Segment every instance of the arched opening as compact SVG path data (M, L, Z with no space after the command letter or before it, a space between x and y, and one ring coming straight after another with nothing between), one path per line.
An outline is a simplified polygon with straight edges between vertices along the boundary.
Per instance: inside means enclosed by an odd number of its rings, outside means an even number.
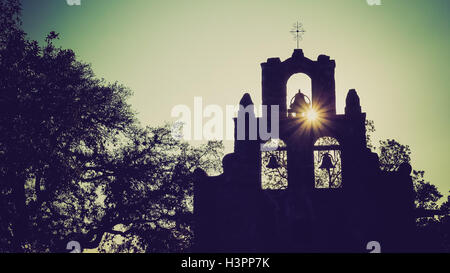
M282 190L287 189L288 185L287 158L287 149L286 145L282 140L278 139L272 139L264 144L262 148L261 165L261 185L262 189L278 190Z
M287 96L286 100L287 106L286 105L287 109L289 109L291 101L298 92L300 89L303 94L305 94L311 101L312 99L312 82L311 78L307 75L303 73L296 73L291 76L288 80L286 86L286 92Z
M335 138L329 137L321 137L315 142L314 147L314 166L315 188L338 188L342 187L342 172L341 149L339 142Z

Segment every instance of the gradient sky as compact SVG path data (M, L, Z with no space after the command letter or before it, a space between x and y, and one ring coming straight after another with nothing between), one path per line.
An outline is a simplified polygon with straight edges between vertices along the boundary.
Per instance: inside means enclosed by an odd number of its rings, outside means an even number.
M449 122L450 4L449 0L382 0L382 6L369 6L365 0L244 0L194 0L188 1L158 0L81 0L81 6L68 6L65 0L22 0L24 28L30 38L41 41L51 29L61 34L60 46L73 49L81 60L91 64L98 77L125 84L135 92L130 101L143 124L159 125L173 120L170 115L172 107L178 104L192 106L194 96L203 96L203 104L217 104L223 106L238 103L244 92L249 92L256 104L261 103L261 75L260 64L270 57L289 58L296 44L289 32L294 22L301 21L307 31L300 45L306 56L315 60L319 54L326 54L336 61L336 92L338 113L343 113L345 97L348 90L355 87L360 97L362 108L368 118L374 120L377 131L374 135L375 140L393 138L411 147L413 168L426 171L426 176L446 196L450 188L449 173L450 130ZM304 78L295 76L289 82L290 93L299 88L310 88ZM227 142L227 152L232 146Z

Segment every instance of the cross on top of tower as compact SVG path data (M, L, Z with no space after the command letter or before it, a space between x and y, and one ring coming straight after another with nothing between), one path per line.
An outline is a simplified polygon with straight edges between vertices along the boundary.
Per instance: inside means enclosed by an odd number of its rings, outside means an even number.
M302 35L306 32L303 28L302 24L298 22L296 22L293 26L292 30L289 32L294 35L294 40L298 41L297 42L297 50L299 47L299 42L302 38Z

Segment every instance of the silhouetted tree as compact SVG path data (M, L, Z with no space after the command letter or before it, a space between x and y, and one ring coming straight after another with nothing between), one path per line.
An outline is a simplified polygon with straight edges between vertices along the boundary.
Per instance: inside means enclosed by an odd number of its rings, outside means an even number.
M450 213L448 200L439 207L438 202L443 196L439 191L436 186L425 180L424 176L425 172L421 171L413 170L411 175L414 186L415 194L415 205L417 209L440 210L445 214L438 216L420 217L416 219L417 229L417 250L421 251L440 252L450 252ZM410 163L410 156L411 152L408 145L403 145L392 139L380 141L379 151L380 149L380 163L382 169L391 171L395 170L404 162Z
M2 31L0 39L0 146L0 161L2 196L2 230L2 246L15 251L46 248L45 244L38 246L36 240L52 241L53 233L49 226L60 225L65 221L53 214L61 208L61 204L54 203L69 189L80 174L83 163L78 156L79 150L91 149L99 153L104 147L105 140L123 130L134 120L129 106L123 101L131 93L128 89L118 84L109 84L95 78L89 66L76 60L74 51L57 48L52 43L59 36L53 32L47 37L45 46L40 47L37 42L27 40L19 25L18 15L20 10L17 1L0 1Z
M388 171L396 171L402 162L410 163L411 159L410 158L411 151L408 145L403 145L392 139L380 141L379 151L380 165L381 169ZM439 207L436 203L442 196L442 195L435 186L424 180L425 171L419 171L413 170L412 177L416 194L415 203L417 208L430 209L436 209Z
M219 172L221 168L220 159L223 155L223 146L221 142L209 142L198 147L194 147L173 138L169 125L161 127L133 128L114 146L112 153L105 153L101 156L94 156L93 152L84 152L86 167L81 183L94 188L98 194L92 195L98 199L91 202L90 209L94 208L94 201L99 205L96 213L88 213L83 209L74 209L70 215L74 225L78 227L78 232L62 236L66 243L68 239L79 241L84 248L96 248L100 251L109 252L113 251L130 252L136 251L159 252L172 252L185 250L190 246L192 235L191 224L193 208L192 202L193 188L192 172L199 167L208 171ZM71 203L85 202L87 193L81 191L78 197L72 197ZM89 224L84 223L87 217Z
M48 35L42 47L35 41L28 40L20 25L20 3L14 0L0 0L0 220L0 252L65 251L66 244L71 240L79 241L84 249L96 247L102 242L100 250L112 250L179 251L188 247L191 234L190 223L192 188L190 172L199 166L207 170L219 170L222 144L218 142L211 142L199 147L192 147L171 137L169 127L142 128L137 123L126 99L131 93L129 89L117 83L112 84L96 78L90 66L77 60L73 51L56 47L53 42L60 36L53 31ZM126 239L126 244L117 244L116 240L107 240L116 233Z
M440 205L436 204L443 195L438 191L437 187L429 182L425 181L424 176L425 171L417 171L413 170L412 177L414 184L416 195L416 207L426 209L438 209Z
M375 131L375 127L374 122L373 120L366 119L365 123L366 133L366 142L367 148L371 149L369 150L374 150L375 148L375 147L372 140L372 133L376 132Z
M408 145L403 145L396 141L392 139L388 139L380 141L379 152L380 168L385 171L393 171L397 170L401 163L410 163L410 156L411 152Z
M440 206L440 210L445 213L441 216L429 217L425 217L419 218L417 222L418 228L418 233L417 237L419 238L420 246L420 250L424 252L443 252L450 253L450 209L449 202L450 196L447 196L447 200Z

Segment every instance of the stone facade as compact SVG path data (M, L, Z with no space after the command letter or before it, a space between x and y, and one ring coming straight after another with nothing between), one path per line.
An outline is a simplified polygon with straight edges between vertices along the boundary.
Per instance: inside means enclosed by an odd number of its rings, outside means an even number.
M286 144L288 181L286 189L263 189L261 185L262 159L261 145L265 142L259 137L253 139L235 140L234 152L225 156L223 160L224 174L211 177L201 170L195 171L194 200L195 234L194 251L201 252L367 252L366 246L369 241L379 241L384 251L392 252L411 250L411 238L414 228L414 194L410 175L411 167L405 163L395 172L380 171L378 156L367 148L365 124L366 114L362 112L357 92L353 89L348 92L344 115L336 115L335 81L334 77L335 61L321 54L316 61L306 58L301 49L295 49L291 58L281 62L279 58L270 58L262 65L262 105L279 105L279 117L280 139ZM320 117L315 124L299 116L290 116L287 104L286 84L289 78L296 73L304 73L311 78L312 107L318 111ZM323 155L323 150L332 148L337 151L340 159L339 185L333 188L330 175L329 187L317 187L317 165L314 153ZM321 147L314 144L322 137L332 137L339 145ZM245 94L240 103L244 106L253 105L249 94ZM238 115L245 115L246 121L255 117L250 113L241 111ZM262 118L271 119L269 110L266 117L256 118L258 127Z

